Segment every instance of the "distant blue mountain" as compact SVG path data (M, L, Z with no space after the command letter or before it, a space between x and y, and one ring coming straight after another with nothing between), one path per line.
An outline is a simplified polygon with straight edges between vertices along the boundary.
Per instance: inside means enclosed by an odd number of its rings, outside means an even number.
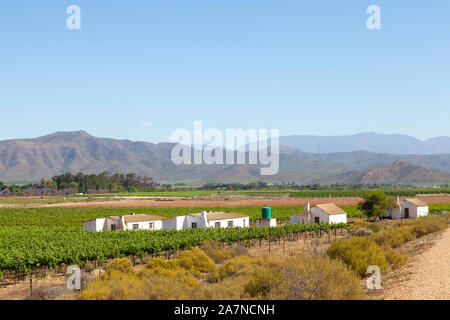
M371 132L345 136L323 136L301 135L288 136L280 137L280 144L295 149L310 153L325 153L350 152L363 150L378 153L387 153L400 155L410 154L425 155L450 154L450 137L439 137L433 138L423 141L413 137L405 135L395 134L384 135Z

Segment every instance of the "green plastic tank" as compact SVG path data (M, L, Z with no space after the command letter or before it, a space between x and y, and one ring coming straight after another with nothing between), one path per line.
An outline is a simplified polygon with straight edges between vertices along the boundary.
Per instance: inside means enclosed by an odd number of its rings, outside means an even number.
M271 219L271 208L269 207L263 207L262 210L262 219Z

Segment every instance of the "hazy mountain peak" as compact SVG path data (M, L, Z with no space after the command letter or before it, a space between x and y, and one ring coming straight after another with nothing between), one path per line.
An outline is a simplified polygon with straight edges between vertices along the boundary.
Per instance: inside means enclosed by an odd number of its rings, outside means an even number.
M291 148L311 153L327 153L352 152L361 150L379 153L402 154L450 154L450 137L441 137L433 138L423 141L411 136L399 134L380 134L372 132L366 132L353 135L339 136L322 136L300 135L280 137L280 143Z
M94 137L85 131L81 130L77 131L59 131L52 134L47 135L33 139L32 140L41 142L72 141L81 139L94 138Z

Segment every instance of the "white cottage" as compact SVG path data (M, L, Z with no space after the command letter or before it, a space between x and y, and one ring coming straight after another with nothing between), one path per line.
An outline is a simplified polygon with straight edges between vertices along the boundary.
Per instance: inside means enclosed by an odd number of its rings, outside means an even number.
M397 196L396 207L388 211L389 215L393 220L404 219L415 219L424 216L428 216L428 204L416 198L404 199L401 203L399 198Z
M203 211L200 213L191 214L184 216L179 216L163 221L163 229L174 229L178 230L194 228L203 228L214 227L218 228L237 227L249 227L249 216L237 213L215 212L207 211Z
M333 203L325 204L319 204L312 208L309 203L307 203L302 214L298 215L291 215L290 220L291 224L319 223L327 223L332 224L343 223L347 223L347 215L345 211Z
M162 216L152 215L151 216L143 214L130 214L132 215L118 216L112 216L105 218L99 218L83 222L83 229L86 231L93 231L97 232L102 231L129 230L159 230L163 228L163 223L167 218Z

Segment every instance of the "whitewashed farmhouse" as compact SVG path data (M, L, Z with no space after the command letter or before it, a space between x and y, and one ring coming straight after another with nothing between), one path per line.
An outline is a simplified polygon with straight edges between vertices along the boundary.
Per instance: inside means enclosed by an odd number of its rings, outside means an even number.
M173 229L178 230L194 228L205 228L214 227L218 228L239 227L249 227L249 216L237 213L202 211L204 212L169 218L155 215L135 214L120 216L113 216L105 218L99 218L83 222L83 229L86 231L93 231L97 232L102 231L129 230L150 230Z
M194 228L205 228L214 227L218 228L237 227L249 227L249 216L237 213L215 212L207 211L203 211L200 213L191 214L184 216L179 216L163 221L163 229L174 229L178 230Z
M325 204L319 204L312 208L311 209L310 203L305 204L303 213L299 215L292 215L290 218L290 223L293 224L319 223L337 224L338 223L347 223L347 214L344 210L337 206L333 203Z
M416 198L404 199L401 203L398 196L396 203L397 207L390 210L388 210L389 215L393 220L404 219L415 219L424 216L428 216L428 204Z
M129 214L131 215L117 216L112 216L105 218L99 218L83 222L83 229L86 231L93 231L97 232L102 231L127 230L159 230L163 228L163 221L167 220L167 218L162 216L152 215L151 216L143 214Z

